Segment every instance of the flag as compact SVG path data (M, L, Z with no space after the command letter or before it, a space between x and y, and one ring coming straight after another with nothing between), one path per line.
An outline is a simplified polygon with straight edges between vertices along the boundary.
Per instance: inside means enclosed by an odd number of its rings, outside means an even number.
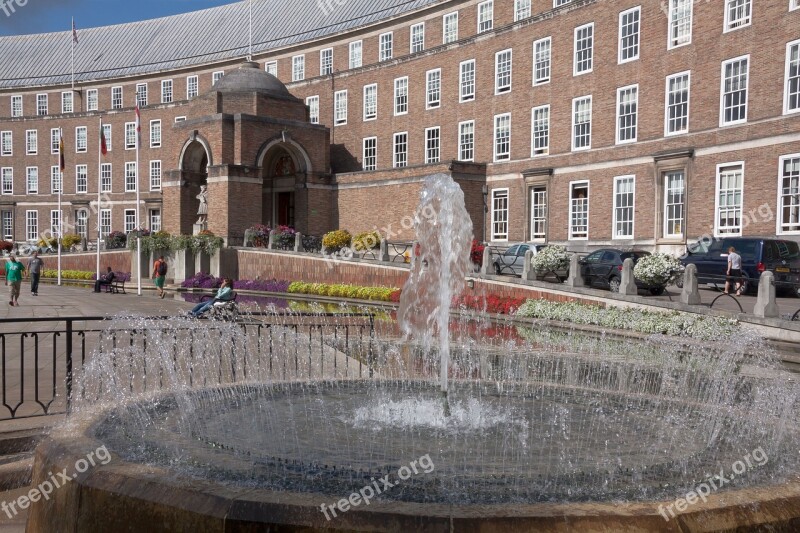
M73 43L77 44L78 43L78 39L74 18L72 20L72 35Z
M65 155L63 135L63 130L60 131L59 150L59 156L60 170L62 173L65 169Z
M107 142L104 133L104 128L102 122L100 124L100 150L102 155L106 155L107 153Z
M136 138L136 147L137 149L141 147L141 120L140 109L137 101L135 109L136 118L135 122Z

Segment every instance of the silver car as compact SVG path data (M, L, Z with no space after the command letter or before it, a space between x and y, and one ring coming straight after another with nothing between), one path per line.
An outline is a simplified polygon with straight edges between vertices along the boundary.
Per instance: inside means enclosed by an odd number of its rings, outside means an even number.
M505 274L512 275L521 276L523 272L525 255L528 250L532 250L536 254L548 246L547 244L539 244L519 243L511 246L503 252L499 254L493 254L493 266L495 275L501 275ZM557 281L559 284L569 277L569 270L566 268L553 272L537 273L536 278L538 280Z

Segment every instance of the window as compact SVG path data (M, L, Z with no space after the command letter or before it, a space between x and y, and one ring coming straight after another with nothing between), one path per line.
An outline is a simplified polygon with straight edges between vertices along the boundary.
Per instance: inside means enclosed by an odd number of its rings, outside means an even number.
M13 226L13 211L2 211L2 236L4 240L10 241L14 241Z
M549 128L550 108L549 104L532 109L532 139L531 156L549 155Z
M673 171L664 174L664 230L663 234L665 238L678 238L683 237L684 203L685 191L684 171Z
M51 178L50 180L51 186L51 194L57 194L63 192L62 187L62 177L59 166L51 166L51 170L50 174Z
M751 0L725 0L725 32L731 31L751 24Z
M51 155L58 155L60 152L60 128L51 128Z
M530 189L531 195L531 241L544 241L546 238L547 222L547 187L539 186Z
M347 90L337 91L334 97L334 107L335 111L334 124L337 126L347 124L348 107Z
M785 76L785 96L784 113L792 113L800 111L800 39L787 44Z
M85 239L88 238L88 220L89 214L87 210L82 209L77 211L76 216L76 233Z
M147 106L148 98L148 92L146 83L136 84L136 99L137 105L141 108Z
M589 183L585 181L581 182L574 182L570 184L570 218L569 239L574 240L584 240L588 239L589 201L588 197L589 191Z
M98 93L98 89L88 89L87 92L87 111L97 111L99 107Z
M152 160L149 165L150 169L149 173L150 177L150 191L157 191L161 190L162 186L162 166L160 160Z
M100 188L101 192L106 193L112 192L112 164L108 163L102 163L100 169Z
M530 17L532 8L531 5L531 0L515 0L514 5L515 5L514 12L514 20L517 21Z
M0 170L0 181L2 181L2 195L9 195L13 194L13 168L5 167Z
M715 236L730 235L742 235L743 177L743 162L717 165L717 187L716 208L717 216L715 222Z
M408 155L407 151L408 147L408 135L406 131L401 133L395 133L393 137L393 167L398 168L407 166L408 162Z
M574 33L574 75L577 75L591 72L593 68L593 23L575 28Z
M634 235L634 200L635 180L635 176L622 176L614 178L613 231L613 239L631 239Z
M269 74L277 78L278 74L277 61L271 61L266 63L265 64L265 71Z
M73 94L71 91L61 92L61 102L62 106L61 113L73 113L74 109L74 105Z
M51 210L50 215L50 230L51 234L56 235L60 235L61 229L61 212L58 210Z
M187 117L183 116L176 116L174 120L175 123L179 123L185 121Z
M394 79L394 115L405 115L408 111L408 77Z
M749 55L727 61L722 63L722 80L720 108L720 126L744 123L747 119L748 68L749 64Z
M173 100L173 80L161 80L161 103L171 103Z
M355 41L349 44L349 69L359 68L362 66L362 62L363 54L362 55L363 44L361 40Z
M796 9L800 9L800 0L790 0L790 11Z
M222 79L224 75L224 71L217 71L212 73L212 86L216 85L217 82Z
M440 159L440 127L434 127L432 128L427 128L425 131L426 144L425 159L425 164L438 163Z
M124 212L124 229L125 233L129 233L136 230L136 209L125 209Z
M305 55L300 55L292 57L292 82L304 80L305 76Z
M23 116L23 97L20 95L16 95L11 97L11 117L19 117Z
M511 91L512 79L512 50L508 49L495 54L495 94L501 94Z
M26 130L26 155L36 155L38 152L38 134L37 130Z
M475 60L469 60L460 63L460 68L459 101L461 102L470 101L475 99Z
M534 62L533 77L533 85L538 85L550 82L551 64L551 36L534 42L533 47L533 58Z
M319 96L315 95L306 98L306 104L309 109L309 117L310 123L315 124L319 124Z
M692 36L692 18L693 0L669 0L668 18L669 22L668 49L674 48L690 44Z
M162 139L162 135L161 120L150 120L150 148L156 148L161 147Z
M448 44L458 40L458 12L453 12L443 16L443 44Z
M13 136L11 131L4 131L0 133L0 155L5 156L9 156L13 155Z
M48 94L37 94L37 115L42 116L48 114Z
M333 73L333 48L328 48L320 51L320 75L325 76Z
M482 33L493 29L493 1L489 0L478 4L478 27L477 32Z
M440 107L441 99L441 69L437 69L426 72L426 108L429 109Z
M474 137L475 125L474 121L459 122L459 161L474 161Z
M38 184L39 180L38 171L38 167L26 167L26 194L38 194Z
M492 196L491 203L492 208L491 217L492 224L491 229L491 241L508 241L509 193L509 189L493 189L491 193Z
M619 43L618 62L623 63L639 59L640 28L641 7L637 7L621 12L619 16Z
M136 126L135 122L129 122L125 124L125 149L127 150L136 148L136 143L137 137Z
M665 121L665 136L686 133L689 131L689 108L690 86L690 72L687 71L667 77L666 84Z
M106 142L107 151L111 152L112 148L112 128L111 124L103 124L103 129Z
M494 116L494 162L510 160L511 144L511 114L508 113Z
M187 83L186 81L187 91L187 99L195 98L198 94L199 89L198 88L198 77L199 76L196 75L187 77Z
M156 232L161 231L161 209L153 209L149 211L150 227L150 232Z
M781 157L779 170L780 214L780 233L800 233L800 154L795 154L790 156Z
M88 170L87 165L76 165L76 193L87 193L88 189Z
M112 87L112 96L111 101L112 109L121 109L123 106L123 87Z
M419 23L412 26L410 32L410 53L415 53L423 51L425 48L424 44L425 38L425 27L424 23Z
M372 84L364 86L363 111L363 121L374 120L377 118L377 92L378 88L377 84Z
M554 7L557 7L565 5L573 1L571 0L554 0Z
M617 89L617 144L632 142L637 141L638 109L638 85L634 85Z
M573 107L572 128L573 132L572 139L572 150L575 151L591 148L591 126L592 100L592 96L586 96L573 99Z
M393 32L390 32L379 35L379 62L385 61L393 57Z
M108 236L111 232L111 217L112 213L111 209L100 209L100 238Z
M136 192L137 188L137 173L136 162L125 162L125 192Z
M363 162L362 167L364 171L374 171L377 167L377 137L371 137L363 139Z
M26 239L29 241L38 241L39 237L38 226L38 211L32 210L28 210L26 213Z
M81 153L87 152L88 144L87 131L87 127L81 126L76 128L76 152Z

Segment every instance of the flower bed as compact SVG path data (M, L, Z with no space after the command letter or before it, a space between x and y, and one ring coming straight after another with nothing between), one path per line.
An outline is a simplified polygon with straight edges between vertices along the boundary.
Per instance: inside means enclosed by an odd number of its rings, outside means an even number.
M472 310L483 311L495 314L503 314L510 315L515 313L526 301L524 298L506 298L493 295L485 296L479 296L464 295L454 300L454 305Z
M343 298L358 299L378 301L392 301L393 294L400 290L396 288L378 287L364 287L349 285L336 284L332 285L319 283L294 282L289 285L288 292L295 294L301 294Z

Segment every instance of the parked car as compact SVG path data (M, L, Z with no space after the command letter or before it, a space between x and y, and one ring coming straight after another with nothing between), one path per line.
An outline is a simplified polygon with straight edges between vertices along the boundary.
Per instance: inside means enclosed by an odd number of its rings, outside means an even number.
M797 242L785 239L771 238L727 237L710 241L700 241L688 246L686 255L680 259L683 265L695 264L698 272L698 282L720 288L724 287L728 256L728 249L732 246L742 258L742 293L756 291L761 272L772 271L775 277L776 289L782 292L792 292L800 297L800 247Z
M651 254L645 251L624 251L616 249L601 249L593 252L579 261L582 276L586 285L591 286L607 288L614 292L619 292L622 275L622 269L625 259L633 258L635 264L641 258ZM666 287L649 285L639 280L634 279L639 290L647 290L654 295L661 295Z
M493 255L493 267L496 275L510 274L518 276L522 276L524 265L524 259L527 251L532 250L535 255L549 245L542 244L518 243L511 246L502 254ZM537 274L537 280L550 279L554 277L561 282L569 277L568 266L567 268L555 271L554 273L545 273Z

